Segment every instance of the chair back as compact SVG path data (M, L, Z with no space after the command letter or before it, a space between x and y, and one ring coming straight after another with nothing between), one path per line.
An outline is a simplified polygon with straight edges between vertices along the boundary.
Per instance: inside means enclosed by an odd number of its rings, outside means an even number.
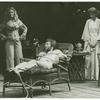
M74 48L72 43L57 43L57 48L61 50L65 49L68 50L68 53L71 54L73 53L73 48ZM39 47L36 48L36 55L37 55L44 50L44 43L42 44L40 44Z
M74 48L72 43L58 43L57 46L58 49L63 50L68 50L68 53L71 54L73 53L73 50Z

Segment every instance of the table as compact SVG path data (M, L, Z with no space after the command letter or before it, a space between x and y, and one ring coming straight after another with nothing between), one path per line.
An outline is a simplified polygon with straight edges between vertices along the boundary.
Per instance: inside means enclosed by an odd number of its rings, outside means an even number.
M69 72L70 80L73 81L80 81L85 80L85 56L90 54L88 53L73 53L72 58L70 62L71 62L71 67L70 65Z

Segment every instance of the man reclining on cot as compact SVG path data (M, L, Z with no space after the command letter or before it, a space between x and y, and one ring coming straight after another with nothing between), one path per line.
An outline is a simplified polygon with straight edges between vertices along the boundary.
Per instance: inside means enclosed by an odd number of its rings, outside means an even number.
M20 74L18 73L23 72L32 68L33 67L39 67L49 69L53 67L53 64L58 64L60 59L67 59L67 55L63 53L63 52L58 49L54 48L56 47L56 41L52 39L47 39L44 46L44 51L39 53L39 56L36 60L34 59L28 62L23 62L16 66L14 67L16 68L12 69L15 73Z

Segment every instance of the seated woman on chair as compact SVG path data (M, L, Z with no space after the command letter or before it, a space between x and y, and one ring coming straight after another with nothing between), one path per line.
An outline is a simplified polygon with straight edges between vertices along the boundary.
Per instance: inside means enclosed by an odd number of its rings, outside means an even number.
M28 62L24 62L19 64L20 65L15 66L15 68L13 70L17 73L23 72L32 68L33 67L39 67L49 69L53 67L53 64L58 64L60 59L63 59L67 58L67 55L66 55L61 51L59 49L55 49L56 45L56 41L51 39L47 39L44 46L45 50L44 48L44 52L40 52L39 56L36 60L34 59Z

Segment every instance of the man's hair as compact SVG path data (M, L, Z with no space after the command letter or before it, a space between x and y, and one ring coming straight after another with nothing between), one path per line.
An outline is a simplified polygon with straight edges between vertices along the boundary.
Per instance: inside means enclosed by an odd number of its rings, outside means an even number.
M51 46L55 49L56 49L57 42L54 40L49 38L45 40L47 41L45 42L51 42Z

